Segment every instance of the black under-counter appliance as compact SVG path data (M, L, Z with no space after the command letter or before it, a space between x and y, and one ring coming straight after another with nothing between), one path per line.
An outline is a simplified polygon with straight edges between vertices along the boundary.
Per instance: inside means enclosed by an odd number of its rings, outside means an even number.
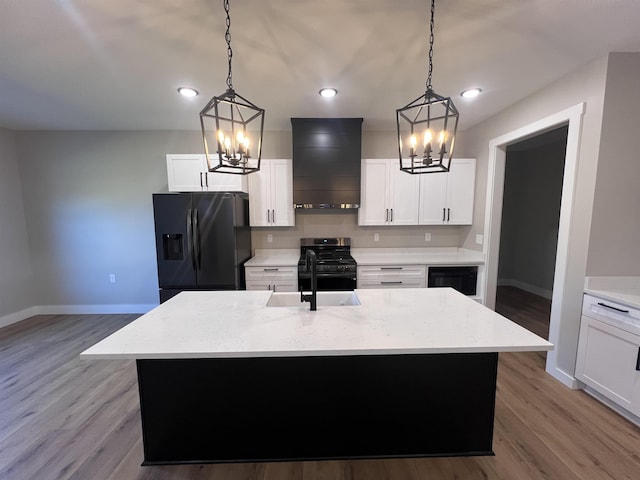
M313 250L316 254L317 259L316 268L318 291L348 291L356 289L357 279L357 265L350 253L350 238L339 237L341 238L301 238L300 243L301 255L298 264L298 288L307 291L311 290L311 272L305 264L306 250Z
M160 301L162 303L183 290L239 290L245 288L244 270L243 263L251 257L251 233L248 221L248 194L240 192L195 192L191 193L163 193L153 194L153 202Z
M428 267L428 287L451 287L460 292L466 295L476 295L477 285L477 276L478 266L446 266L442 267Z

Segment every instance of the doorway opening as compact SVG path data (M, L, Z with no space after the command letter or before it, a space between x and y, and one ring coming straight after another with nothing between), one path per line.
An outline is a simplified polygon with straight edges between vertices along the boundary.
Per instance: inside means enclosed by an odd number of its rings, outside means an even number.
M484 229L484 243L485 267L481 282L481 294L485 305L490 308L495 308L498 272L499 247L506 154L507 146L567 125L568 129L557 244L549 328L549 340L555 347L546 355L546 371L570 388L577 388L577 382L571 372L564 371L558 365L558 357L564 355L564 349L571 351L573 346L573 338L561 338L561 331L571 333L571 323L563 331L565 312L574 312L575 297L583 288L575 274L577 265L586 265L586 251L579 250L571 252L572 260L569 262L570 234L572 227L572 221L577 213L575 196L580 140L585 103L583 102L556 113L513 130L490 140L487 179L487 190Z
M548 339L559 227L561 202L568 129L566 125L536 136L507 145L506 153L499 250L498 272L495 310L541 337Z

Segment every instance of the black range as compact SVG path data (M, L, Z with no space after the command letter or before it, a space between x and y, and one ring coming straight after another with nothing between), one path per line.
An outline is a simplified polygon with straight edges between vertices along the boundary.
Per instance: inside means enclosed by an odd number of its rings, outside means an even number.
M301 255L298 264L298 287L306 291L311 290L311 271L305 264L305 258L307 250L312 250L316 253L317 261L316 267L317 277L317 291L346 291L355 289L357 281L357 265L350 253L351 238L339 237L335 238L300 238L300 251Z

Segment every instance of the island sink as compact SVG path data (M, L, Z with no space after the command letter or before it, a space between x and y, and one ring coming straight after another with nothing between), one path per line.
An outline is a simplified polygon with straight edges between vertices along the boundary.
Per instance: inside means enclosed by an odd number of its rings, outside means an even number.
M323 307L338 306L356 306L361 305L359 297L352 291L323 291L317 293L317 306ZM268 307L293 307L304 306L304 303L300 301L300 294L297 292L273 292L266 305Z

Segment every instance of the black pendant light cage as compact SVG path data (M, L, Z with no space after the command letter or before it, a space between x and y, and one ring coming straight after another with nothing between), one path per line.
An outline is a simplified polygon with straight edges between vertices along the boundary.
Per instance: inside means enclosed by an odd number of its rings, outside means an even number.
M261 152L264 124L264 118L265 110L257 106L234 91L232 84L232 70L231 66L232 54L230 32L229 0L222 0L226 14L226 30L225 37L227 44L228 65L227 88L226 92L212 98L200 113L200 120L205 153L207 158L209 171L213 172L244 175L260 171Z
M459 113L450 97L444 97L434 92L431 83L433 67L434 20L435 0L431 0L431 13L429 47L429 68L425 94L417 98L407 105L396 110L398 141L398 151L400 163L400 170L412 174L432 173L449 171L454 148L459 117Z

